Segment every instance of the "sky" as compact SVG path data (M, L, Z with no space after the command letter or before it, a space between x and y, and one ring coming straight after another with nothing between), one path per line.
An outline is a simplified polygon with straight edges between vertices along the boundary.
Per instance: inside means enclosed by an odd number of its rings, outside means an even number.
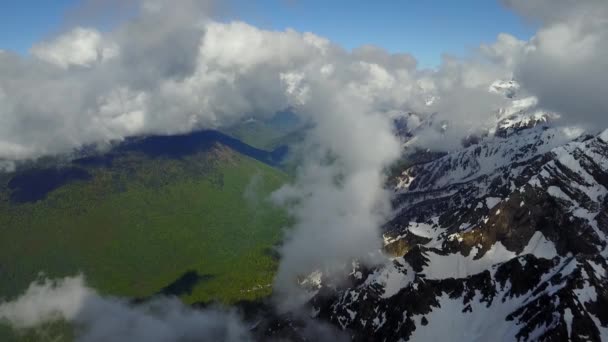
M281 30L291 28L303 32L311 32L330 39L348 49L368 44L379 46L391 52L407 52L416 57L421 67L435 67L440 63L443 52L458 56L464 56L481 43L492 43L499 33L506 32L522 40L527 40L532 36L536 28L502 6L498 1L484 0L453 1L449 0L381 0L376 1L358 0L354 1L338 0L333 1L317 0L231 0L224 13L224 17L242 20L261 28ZM60 32L65 23L66 14L77 6L81 0L3 0L0 12L0 48L26 54L32 44Z

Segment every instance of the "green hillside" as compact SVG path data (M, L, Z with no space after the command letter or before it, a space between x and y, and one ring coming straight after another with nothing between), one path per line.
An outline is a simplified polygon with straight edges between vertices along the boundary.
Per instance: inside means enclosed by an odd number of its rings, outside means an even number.
M161 292L178 294L188 303L217 300L227 303L243 300L251 300L269 295L277 262L273 257L272 248L279 240L287 219L285 214L266 201L269 194L286 181L286 175L280 171L221 145L210 150L178 158L150 157L138 152L124 153L114 160L111 167L85 167L91 178L71 182L48 193L43 200L18 204L11 201L7 177L0 178L0 296L9 299L22 292L41 272L50 277L61 277L83 273L91 286L105 294L142 298ZM184 289L170 285L187 274L193 275Z
M272 150L280 146L276 142L288 133L275 129L271 126L263 122L257 121L246 122L235 125L225 130L225 133L238 139L250 145L261 149Z
M289 146L302 140L304 133L308 126L295 114L290 111L277 112L273 117L263 120L257 120L251 119L240 122L232 126L223 129L224 133L257 148L267 150L273 150L283 146Z

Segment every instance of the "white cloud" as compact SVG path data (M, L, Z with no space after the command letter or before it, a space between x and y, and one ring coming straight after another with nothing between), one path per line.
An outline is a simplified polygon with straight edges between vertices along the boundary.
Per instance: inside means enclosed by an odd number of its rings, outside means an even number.
M537 1L505 0L506 4L522 15L541 22L541 28L527 44L523 55L515 66L515 76L524 88L538 97L540 107L560 113L567 124L576 124L590 127L595 126L605 127L608 123L608 99L605 95L605 89L608 82L608 19L608 2L601 0L575 1L571 0L559 0L555 1L541 0Z
M285 91L288 96L292 98L293 105L304 105L308 100L309 92L309 88L303 84L305 77L304 73L292 72L282 73L281 72L280 77L281 81L285 84Z
M481 44L480 49L481 53L496 63L501 64L510 69L512 69L526 46L526 42L518 39L515 37L506 33L502 33L497 36L497 41L492 44Z
M62 68L67 68L71 66L76 66L91 67L94 63L106 61L118 55L118 47L114 44L104 42L102 35L97 31L93 29L87 29L78 27L52 41L38 44L31 49L31 53L38 58L45 61L56 65Z
M108 33L79 27L49 41L38 44L31 50L39 59L25 59L2 53L0 57L0 158L25 159L51 153L61 153L84 144L121 139L130 135L157 133L164 134L187 132L195 129L221 127L250 116L267 117L289 106L324 109L320 103L343 92L350 92L352 97L362 98L370 111L395 114L408 111L429 112L428 98L438 98L444 108L451 108L446 102L452 89L484 89L497 78L510 75L507 67L511 62L506 55L520 44L506 35L497 44L486 49L486 59L497 59L497 63L461 60L447 57L438 71L418 71L415 58L406 54L392 54L374 46L364 46L349 53L323 37L291 30L279 31L262 30L242 22L215 23L205 15L208 3L187 0L175 7L165 0L142 0L140 14ZM457 114L447 112L441 115L458 121ZM310 116L311 120L325 120L323 116ZM346 123L354 120L344 116Z
M86 285L83 276L62 278L56 281L44 280L31 284L24 294L10 302L0 302L0 320L7 321L16 329L33 328L42 324L63 320L74 324L77 341L90 342L113 341L139 341L162 342L185 340L233 341L237 342L251 340L248 329L234 312L209 309L197 310L184 306L179 300L165 298L138 305L133 305L119 298L103 297Z
M298 277L320 269L325 272L337 271L354 259L359 258L364 261L380 248L379 228L390 212L390 193L383 189L383 170L400 155L400 144L392 132L390 118L373 110L370 98L358 96L357 88L347 88L342 92L335 94L310 108L300 109L316 123L304 152L305 159L294 184L283 187L272 196L277 202L287 205L296 220L295 226L289 232L281 248L282 258L275 284L275 288L282 309L288 309L298 305L305 297L296 284ZM319 94L313 93L311 98L320 98Z

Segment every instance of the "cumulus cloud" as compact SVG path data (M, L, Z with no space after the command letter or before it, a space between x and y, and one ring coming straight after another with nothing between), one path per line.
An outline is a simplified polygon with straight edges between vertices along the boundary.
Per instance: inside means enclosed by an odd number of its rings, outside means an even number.
M415 58L407 54L392 54L373 46L364 46L348 52L324 38L312 34L293 31L266 31L241 22L220 23L212 20L209 11L213 7L210 1L183 0L176 6L165 0L138 0L139 10L130 20L107 32L80 26L31 47L32 58L22 58L7 52L0 52L0 159L27 159L47 154L62 153L84 144L122 139L126 136L151 133L172 134L202 128L217 128L251 116L269 116L290 105L310 104L310 90L296 85L309 78L326 85L327 97L343 89L358 91L357 96L367 98L374 110L394 116L411 110L424 117L433 114L441 121L451 121L453 138L445 137L436 145L453 143L457 137L469 134L470 122L487 124L494 111L503 103L485 91L494 80L515 78L521 82L523 90L539 97L539 106L561 113L572 121L599 122L603 124L607 107L602 91L605 80L607 30L605 1L532 1L504 0L505 5L523 15L541 22L541 30L529 41L522 41L508 34L500 34L495 43L482 45L470 58L458 59L447 55L437 70L417 70ZM432 97L434 106L426 106ZM461 97L473 94L466 101Z
M106 61L118 55L118 47L112 43L105 44L101 35L97 30L78 27L52 41L38 44L31 49L31 53L38 58L49 63L54 64L62 68L67 68L71 66L76 66L91 67L93 63Z
M328 97L343 89L355 91L377 110L389 113L424 110L427 92L434 89L434 76L417 71L415 59L408 54L391 54L377 47L367 46L348 52L324 38L308 33L262 30L242 22L219 23L211 20L206 12L210 5L204 1L181 1L179 6L160 0L141 0L138 15L107 33L85 27L77 27L49 40L36 44L31 50L32 58L23 58L3 51L0 55L0 159L27 159L47 154L62 153L85 144L122 139L126 136L151 133L168 134L185 132L201 128L217 128L251 116L266 117L291 105L311 104L309 90L297 86L305 77L324 85Z
M43 280L31 284L21 296L10 302L0 302L0 321L6 321L18 329L33 328L42 324L61 320L73 323L75 330L77 341L89 342L114 341L145 341L158 342L204 340L215 341L244 341L251 340L248 328L234 312L207 309L197 310L184 306L178 299L163 298L139 305L133 305L124 300L117 298L100 296L96 291L86 286L83 276L75 276L54 281Z
M608 19L608 2L601 0L578 1L570 0L551 1L547 0L528 1L518 0L503 0L505 4L525 17L541 22L541 28L526 45L523 52L515 66L515 76L525 89L538 97L540 107L559 113L567 124L576 124L591 127L608 125L608 100L604 93L608 80Z
M496 45L487 47L483 61L458 60L447 56L438 71L421 71L416 68L416 60L409 54L391 54L378 47L366 46L348 52L326 39L310 33L262 30L242 22L221 23L212 20L209 11L212 6L210 1L182 0L177 7L167 0L140 0L137 15L108 32L79 26L49 40L34 45L31 58L24 58L0 51L0 159L26 159L48 154L62 153L86 144L119 140L131 135L180 133L202 128L215 128L229 125L246 117L267 117L291 105L312 108L318 100L311 98L311 89L299 86L305 79L324 89L322 96L330 97L346 89L369 104L371 110L393 116L405 112L431 113L434 109L426 106L428 98L435 97L446 103L452 89L483 89L497 78L511 75L504 69L513 63L507 53L520 45L511 37L504 34ZM459 117L452 113L440 113L456 121Z
M572 0L502 0L503 4L528 20L535 22L540 27L535 35L528 40L521 40L506 33L501 33L493 44L482 44L468 58L460 59L446 56L437 70L418 77L418 81L434 99L432 105L417 112L425 118L434 120L429 127L418 132L418 137L414 143L426 148L443 149L458 145L460 140L469 135L491 130L496 123L497 113L503 107L512 105L496 94L487 92L487 87L495 80L516 80L520 87L517 91L520 98L530 96L535 109L558 114L562 125L594 129L608 126L608 101L603 92L608 81L608 25L608 2L601 0L580 1Z
M384 221L390 211L390 195L383 187L383 170L400 155L400 145L392 130L390 118L374 110L372 98L359 96L359 88L346 89L328 99L313 91L329 91L321 87L312 86L313 92L311 98L324 98L310 108L300 108L302 112L311 117L316 124L309 133L310 137L305 148L305 157L294 184L285 186L272 195L277 202L287 205L295 219L295 225L289 232L280 250L282 258L275 284L275 289L282 309L288 309L306 299L306 294L297 287L297 279L316 271L331 273L339 270L354 259L366 260L381 247L379 227ZM324 119L315 119L324 115Z
M481 44L480 49L481 53L491 61L499 65L503 65L508 70L512 70L519 57L522 53L527 43L507 33L501 33L497 36L497 40L492 44Z

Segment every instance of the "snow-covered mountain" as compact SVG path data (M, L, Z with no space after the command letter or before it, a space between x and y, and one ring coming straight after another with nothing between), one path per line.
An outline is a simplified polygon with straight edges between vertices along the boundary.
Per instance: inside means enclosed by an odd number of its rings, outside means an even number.
M600 135L566 143L552 130L539 126L502 141L496 139L405 170L397 189L400 212L386 227L385 250L393 256L393 263L378 269L356 271L349 286L333 291L321 291L314 302L320 316L353 333L357 341L373 336L379 340L535 340L539 339L606 340L608 336L608 289L606 279L606 235L608 231L608 131Z
M410 155L411 162L393 179L396 214L384 227L384 251L392 260L386 265L367 268L354 263L347 282L335 283L321 277L318 292L310 303L313 316L346 332L356 341L521 341L552 340L595 341L608 340L608 234L608 130L596 135L586 135L577 130L551 125L555 116L548 113L528 111L534 100L518 99L498 117L496 128L477 141L451 153L437 154L419 151ZM513 97L515 86L502 84L492 91L505 91L506 96ZM403 125L400 130L415 137L415 130L409 130Z

